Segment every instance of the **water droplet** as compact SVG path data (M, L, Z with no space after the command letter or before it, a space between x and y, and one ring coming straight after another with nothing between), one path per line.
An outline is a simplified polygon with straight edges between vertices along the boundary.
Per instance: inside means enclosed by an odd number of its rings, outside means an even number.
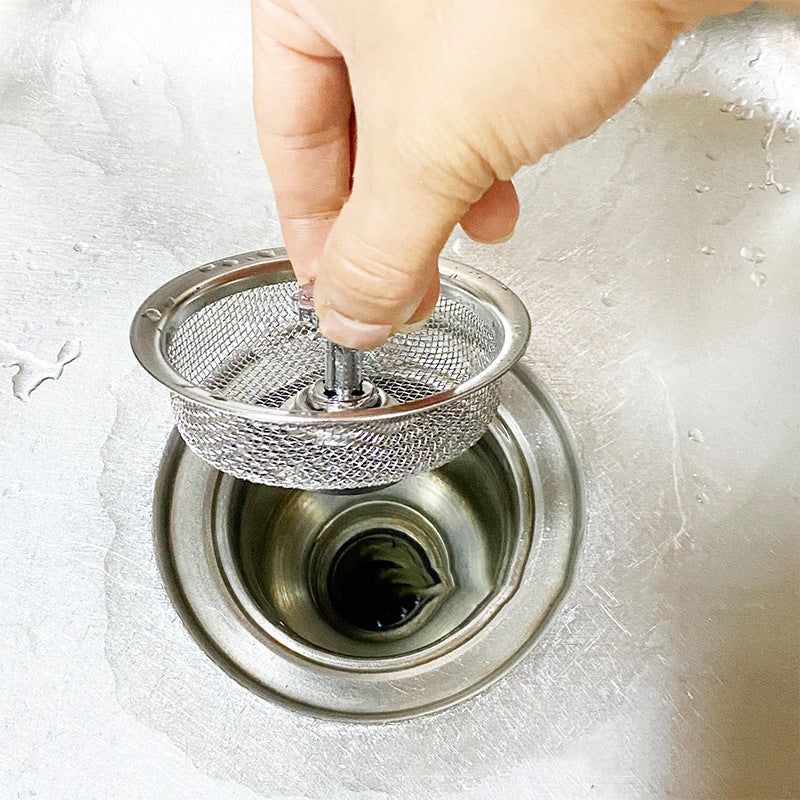
M707 503L709 498L705 492L699 491L696 495L696 500L699 504L703 504Z
M271 258L277 255L275 249L266 249L257 251L257 256L264 258Z
M758 288L761 288L764 284L766 280L766 276L763 272L757 271L753 271L750 276L750 279L755 283Z
M610 307L618 305L620 301L619 293L616 287L612 286L604 290L601 294L601 301L605 306Z
M0 367L17 367L18 371L12 376L12 385L15 396L19 399L25 401L29 400L31 394L44 381L49 379L56 380L61 377L65 365L77 359L81 353L81 345L79 340L67 340L60 350L54 362L42 359L32 353L20 349L11 343L0 341Z
M709 191L711 187L709 185L701 183L695 184L695 191L698 193L704 193Z
M77 242L73 244L73 250L76 252L84 252L86 248L86 244L82 242Z
M716 253L716 249L709 245L705 245L700 248L700 252L705 255L712 255Z
M693 428L688 430L688 438L692 441L700 443L704 443L704 438L702 433L698 428Z
M738 121L752 119L754 115L754 108L748 108L748 101L743 98L739 98L735 101L723 103L720 107L720 111L727 113L731 113Z
M238 260L236 259L228 258L230 259L225 259L221 262L222 266L226 267L230 267L238 265Z
M207 264L206 264L198 268L198 271L203 272L208 272L212 270L217 266L216 262L212 262Z
M756 264L761 263L765 260L766 256L765 252L760 247L754 246L748 246L746 245L741 248L740 253L741 257Z
M21 254L17 251L13 251L11 254L11 258L15 261L19 261L21 258Z
M149 308L142 312L142 316L154 322L157 322L161 320L162 316L161 312L155 308Z
M791 187L787 185L782 184L778 182L773 181L773 185L774 185L779 194L786 194L791 191Z

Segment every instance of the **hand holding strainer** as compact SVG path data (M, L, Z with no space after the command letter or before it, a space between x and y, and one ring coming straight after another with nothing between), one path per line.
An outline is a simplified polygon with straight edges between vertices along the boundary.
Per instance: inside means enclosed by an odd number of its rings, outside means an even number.
M314 490L349 490L388 484L437 467L460 455L482 437L500 402L498 380L523 354L531 328L525 306L507 287L479 271L444 259L440 262L441 296L426 326L417 332L395 335L375 351L352 351L325 340L315 326L311 296L298 287L284 250L253 252L209 264L177 277L153 293L138 310L131 329L132 349L144 367L171 390L177 426L185 442L199 457L222 471L253 482Z

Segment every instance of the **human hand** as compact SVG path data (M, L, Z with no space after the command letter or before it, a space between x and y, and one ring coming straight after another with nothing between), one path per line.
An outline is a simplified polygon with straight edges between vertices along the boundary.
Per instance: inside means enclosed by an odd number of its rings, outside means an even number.
M675 35L708 15L738 11L749 4L744 0L588 0L579 4L551 0L252 0L254 43L254 102L260 147L270 175L287 250L301 284L314 277L316 308L323 334L342 345L363 349L374 348L393 332L426 318L438 298L438 255L457 222L473 239L489 243L512 234L520 209L511 178L521 166L590 133L634 95L666 53Z

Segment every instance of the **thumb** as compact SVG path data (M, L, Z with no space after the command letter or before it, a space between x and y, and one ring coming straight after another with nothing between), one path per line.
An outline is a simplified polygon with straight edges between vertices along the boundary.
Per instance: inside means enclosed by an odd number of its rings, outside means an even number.
M438 256L452 230L470 205L472 197L462 197L469 192L433 190L425 181L395 174L359 175L357 164L352 191L328 237L315 277L315 302L321 333L346 348L373 349L407 323L426 318L438 298Z

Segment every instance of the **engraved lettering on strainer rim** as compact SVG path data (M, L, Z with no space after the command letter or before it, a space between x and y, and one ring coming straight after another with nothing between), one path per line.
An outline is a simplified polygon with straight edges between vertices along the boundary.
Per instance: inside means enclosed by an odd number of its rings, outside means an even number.
M520 358L529 339L530 321L524 305L505 285L475 269L446 259L440 259L441 297L423 330L393 336L381 347L363 354L363 377L392 397L393 404L380 407L318 412L286 409L287 401L320 379L324 374L326 339L299 319L294 298L298 287L283 248L243 254L213 262L175 278L154 292L139 308L131 328L131 345L138 360L151 374L170 389L177 426L188 446L201 458L222 471L252 482L314 490L349 490L387 484L443 465L473 445L484 433L500 402L498 379Z

